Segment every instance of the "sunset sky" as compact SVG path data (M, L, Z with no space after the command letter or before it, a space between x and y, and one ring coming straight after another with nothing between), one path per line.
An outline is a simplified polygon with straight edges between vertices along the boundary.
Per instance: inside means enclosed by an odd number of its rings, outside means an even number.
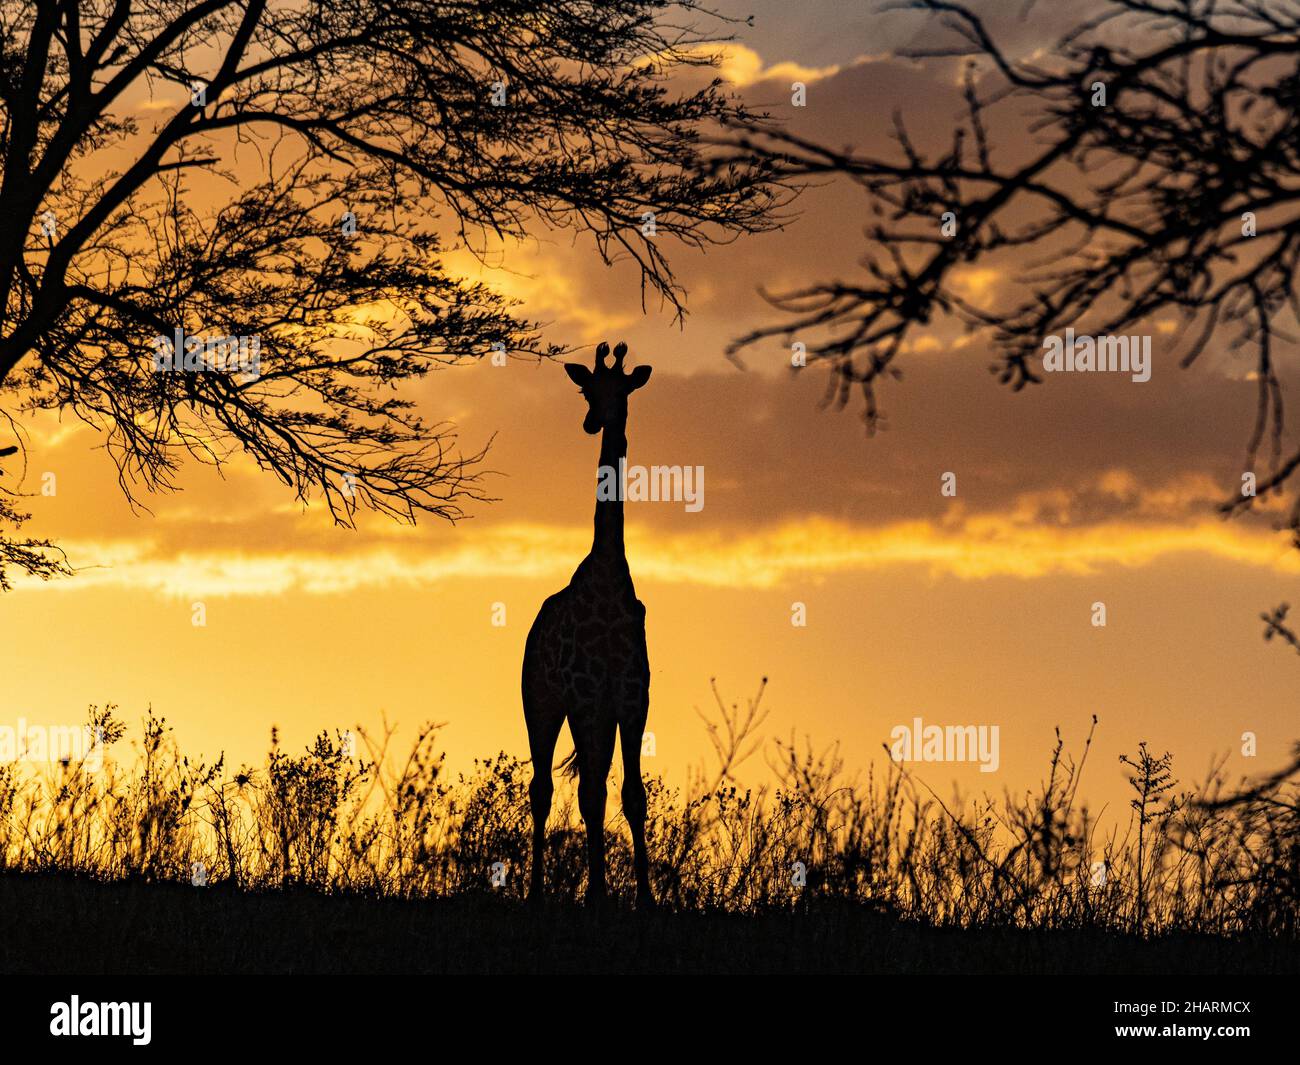
M504 249L504 271L455 254L459 268L518 298L548 340L576 345L587 362L597 341L628 341L631 363L654 366L651 383L630 398L629 462L704 466L705 506L696 514L675 503L628 504L628 561L647 614L656 755L644 765L677 781L709 751L695 708L709 707L711 676L730 699L744 699L768 676L766 735L839 743L848 766L865 770L899 723L999 725L1002 753L997 774L945 763L912 767L936 790L1021 791L1041 780L1057 727L1077 753L1094 714L1101 720L1082 794L1115 804L1124 782L1117 756L1142 741L1174 753L1176 775L1191 784L1222 754L1233 777L1279 768L1299 735L1296 655L1263 639L1259 613L1298 596L1300 555L1264 515L1225 523L1214 508L1237 488L1256 395L1246 357L1217 346L1186 372L1160 348L1173 323L1153 322L1155 372L1145 385L1119 375L1059 375L1015 395L988 372L991 348L942 321L913 345L881 395L888 429L869 439L856 409L822 410L823 371L789 372L789 347L773 340L745 352L743 371L724 358L726 343L775 314L760 294L854 273L864 248L865 196L846 182L809 189L786 229L702 254L680 247L669 254L690 298L684 326L652 301L643 313L635 270L602 264L589 242L538 229L534 243ZM30 500L32 534L57 537L82 572L47 584L20 581L0 614L7 663L4 721L78 722L90 703L116 702L133 726L150 706L170 721L184 750L256 763L275 724L291 749L320 730L397 723L399 747L422 721L440 721L453 769L501 749L527 754L518 686L524 638L542 600L565 584L589 546L597 440L581 432L585 405L558 364L518 361L444 369L412 390L430 420L455 422L467 452L492 441L484 490L497 498L457 525L430 520L412 529L364 514L357 530L340 529L248 464L186 471L180 492L147 500L152 513L131 512L98 434L74 420L29 420L28 491L55 472L57 496ZM921 17L873 13L866 3L725 2L722 11L756 16L726 48L722 73L749 102L783 116L797 133L828 143L884 151L896 106L921 130L948 131L960 105L951 62L913 63L892 57L925 30ZM1060 29L1052 4L1009 32L1018 52L1044 46ZM971 291L1009 283L1003 275L971 270ZM808 84L808 107L789 107L791 81ZM1243 731L1258 733L1258 757L1239 755ZM957 474L956 498L939 494L944 472ZM806 603L807 627L791 626L794 602ZM1090 624L1096 601L1107 607L1107 627ZM206 627L191 625L193 603L206 605ZM493 604L505 604L507 624L492 625Z

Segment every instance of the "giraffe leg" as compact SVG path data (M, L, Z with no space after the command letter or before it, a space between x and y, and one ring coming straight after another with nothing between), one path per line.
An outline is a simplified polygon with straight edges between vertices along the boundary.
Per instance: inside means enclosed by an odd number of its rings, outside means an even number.
M552 764L557 739L564 720L563 712L539 705L525 697L525 707L533 772L529 790L533 828L533 839L529 903L539 906L544 900L546 855L546 824L550 811L553 793Z
M589 728L574 731L575 741L579 754L579 780L578 795L579 809L586 829L589 873L585 900L590 904L601 904L606 894L605 861L605 815L607 795L607 780L612 763L616 727L612 716L607 721L592 714L585 718Z
M620 727L623 768L622 802L624 815L632 834L634 853L634 867L637 885L637 909L654 909L655 901L649 878L649 867L645 833L646 811L646 793L639 765L643 727Z

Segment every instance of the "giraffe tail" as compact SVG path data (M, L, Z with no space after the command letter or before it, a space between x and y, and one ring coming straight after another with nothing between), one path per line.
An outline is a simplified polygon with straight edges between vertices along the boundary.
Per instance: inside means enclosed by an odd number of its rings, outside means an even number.
M578 753L576 747L569 755L560 762L556 769L567 776L571 779L576 779L578 775Z

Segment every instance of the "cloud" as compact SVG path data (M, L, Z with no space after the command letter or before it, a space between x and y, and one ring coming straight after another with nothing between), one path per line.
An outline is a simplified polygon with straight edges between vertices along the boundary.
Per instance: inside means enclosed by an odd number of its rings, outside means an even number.
M517 301L524 317L546 322L550 339L553 325L563 322L567 336L585 343L596 342L631 327L640 317L625 300L620 308L608 297L610 286L595 252L583 241L576 245L560 245L548 238L522 241L512 239L496 243L480 257L461 247L445 253L442 258L449 273L472 282L481 282L504 298Z
M876 527L822 518L793 520L750 531L712 529L695 535L667 534L645 529L628 534L628 553L636 580L732 589L771 589L800 580L920 567L932 578L978 580L996 577L1031 579L1059 575L1092 575L1111 567L1136 568L1179 557L1198 556L1292 576L1300 574L1300 558L1284 534L1210 519L1182 526L1156 522L1107 521L1078 528L1041 522L1034 511L969 515L956 507L940 521L899 521ZM488 528L451 540L362 545L343 551L185 551L168 556L156 543L68 544L78 558L96 560L74 579L47 584L19 579L17 587L66 591L108 587L150 592L169 598L343 594L366 588L427 587L449 580L565 580L590 546L589 528L527 523Z
M836 64L820 67L807 66L794 61L784 60L765 66L759 52L749 47L733 42L707 50L720 56L719 76L738 87L745 88L767 80L811 82L833 76L844 69L844 65ZM854 62L866 61L864 56Z
M957 473L962 515L1004 515L1008 521L1078 529L1109 523L1158 526L1216 522L1215 508L1241 485L1240 450L1253 408L1254 389L1197 371L1169 368L1148 386L1068 376L1017 394L996 383L979 352L945 345L909 362L904 380L887 382L880 392L890 429L869 440L854 413L818 410L826 379L819 369L798 374L672 372L669 354L683 346L678 363L698 352L669 333L657 342L633 343L633 358L656 367L651 384L635 396L629 421L629 459L636 463L704 466L708 494L703 512L688 515L681 506L645 506L629 511L629 530L697 545L811 518L834 519L856 529L878 530L916 521L947 529L954 522L953 500L940 495L940 474ZM469 505L475 521L454 528L432 520L412 530L373 515L361 515L357 531L337 530L318 504L305 508L274 479L240 458L221 475L191 462L179 477L183 492L147 498L152 514L132 513L120 497L110 464L89 428L70 434L52 418L33 426L24 504L38 514L24 531L64 542L79 565L105 557L82 554L83 545L148 545L138 558L241 557L247 552L350 557L395 547L402 557L433 557L504 526L566 527L589 519L598 442L581 431L584 403L558 365L517 363L501 368L485 364L444 370L415 386L412 397L430 421L455 420L467 451L493 440L483 490L499 502ZM1255 504L1263 522L1275 518L1286 501L1278 496ZM44 470L58 474L58 495L47 499L39 495ZM587 545L575 540L573 563Z

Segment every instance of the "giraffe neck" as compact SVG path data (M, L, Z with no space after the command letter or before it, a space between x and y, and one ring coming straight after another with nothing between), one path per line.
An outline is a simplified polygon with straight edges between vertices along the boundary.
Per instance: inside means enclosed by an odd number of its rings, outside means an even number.
M594 518L593 554L625 557L623 503L620 490L613 499L597 499ZM621 463L627 456L626 424L625 420L620 423L607 425L602 432L599 467L612 469L621 486Z

